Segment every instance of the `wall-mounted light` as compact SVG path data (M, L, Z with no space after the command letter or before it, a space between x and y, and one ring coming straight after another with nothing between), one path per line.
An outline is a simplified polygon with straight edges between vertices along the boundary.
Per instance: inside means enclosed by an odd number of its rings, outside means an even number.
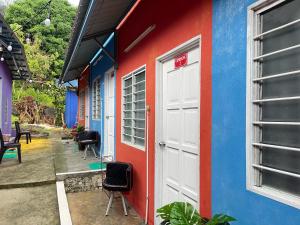
M46 18L44 21L45 26L49 27L51 25L51 21L50 18Z
M26 44L30 44L31 43L30 34L26 34L26 36L25 40Z
M3 61L4 63L4 59L5 60L3 56L2 55L0 59L2 63Z

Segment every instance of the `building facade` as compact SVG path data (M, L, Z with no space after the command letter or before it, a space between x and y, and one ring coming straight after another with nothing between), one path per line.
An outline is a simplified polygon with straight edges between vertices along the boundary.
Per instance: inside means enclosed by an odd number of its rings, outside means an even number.
M210 160L211 100L211 55L212 1L189 1L188 5L180 1L162 1L156 4L149 0L145 0L139 3L118 30L118 63L116 93L116 126L117 160L133 163L134 172L134 182L133 191L127 196L128 200L141 216L151 224L155 223L155 210L171 201L187 201L193 204L205 216L210 216L211 212Z
M0 116L1 114L0 123L0 127L4 135L10 135L11 133L11 121L12 101L12 76L10 71L9 68L5 62L0 62Z

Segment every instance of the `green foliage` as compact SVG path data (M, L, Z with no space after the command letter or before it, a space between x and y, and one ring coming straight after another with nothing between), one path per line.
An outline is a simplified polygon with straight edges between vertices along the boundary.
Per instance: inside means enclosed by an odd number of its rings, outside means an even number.
M33 82L17 81L13 83L13 98L14 102L20 102L23 98L31 95L39 106L54 107L56 111L56 117L55 122L58 126L62 124L62 119L61 115L64 111L65 97L65 89L57 86L57 79L61 73L64 61L64 53L68 43L74 17L76 13L76 9L69 4L67 0L52 0L50 10L51 24L48 28L43 23L48 15L48 9L46 5L49 0L17 0L5 9L5 18L17 35L20 40L24 40L26 35L30 34L32 41L29 45L24 42L24 47Z
M77 132L79 133L84 131L85 129L85 127L80 125L78 125L77 128Z
M214 216L213 217L213 218L209 220L201 217L197 211L190 203L179 202L176 202L169 204L162 207L157 210L157 215L163 219L163 223L161 224L168 225L229 225L229 222L234 221L236 220L232 217L222 214L218 214Z

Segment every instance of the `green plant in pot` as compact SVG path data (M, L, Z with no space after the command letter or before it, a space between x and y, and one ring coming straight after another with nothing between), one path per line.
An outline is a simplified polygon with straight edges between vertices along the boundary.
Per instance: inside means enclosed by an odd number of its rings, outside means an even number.
M218 214L214 215L211 219L203 218L202 218L198 212L190 203L184 202L175 202L170 204L169 204L162 207L157 210L157 213L159 217L163 220L161 224L162 225L229 225L229 222L234 221L236 220L232 217L222 214Z
M84 126L78 125L77 128L77 132L79 133L85 131L85 130Z

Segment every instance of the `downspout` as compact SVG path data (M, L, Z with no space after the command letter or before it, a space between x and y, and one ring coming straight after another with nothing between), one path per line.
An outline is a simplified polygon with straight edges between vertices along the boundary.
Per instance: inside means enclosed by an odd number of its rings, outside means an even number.
M150 108L148 104L146 107L146 114L147 112L146 121L146 135L147 133L146 140L146 199L145 216L145 223L146 225L148 224L148 220L149 202L149 140L148 142L149 136L149 118Z

